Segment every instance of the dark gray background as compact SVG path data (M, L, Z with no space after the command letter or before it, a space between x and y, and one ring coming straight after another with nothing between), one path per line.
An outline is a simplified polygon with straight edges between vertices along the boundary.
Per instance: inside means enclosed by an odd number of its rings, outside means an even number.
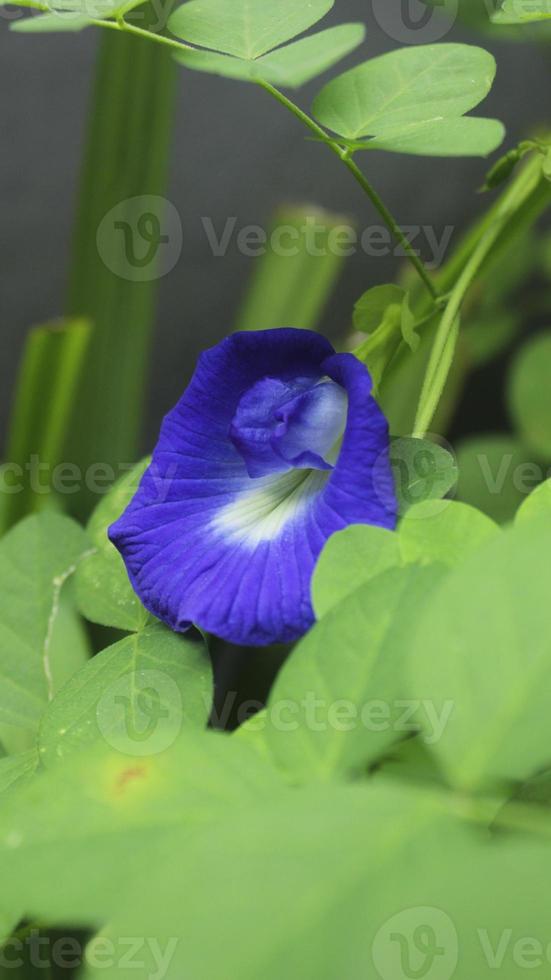
M378 221L355 184L325 148L304 140L301 127L261 91L246 85L183 70L180 79L169 197L181 215L184 231L184 248L178 265L161 283L145 441L152 439L162 414L179 396L199 350L230 330L255 259L242 256L234 245L224 258L213 258L200 218L209 216L220 230L226 218L237 215L237 226L266 223L272 210L280 203L307 201L351 215L361 228ZM0 425L4 431L16 365L28 326L62 313L72 215L90 84L98 38L93 29L78 35L23 36L8 32L6 20L0 20L0 83L2 232L0 241L2 354L0 373ZM375 185L403 224L453 225L457 234L485 203L475 192L488 166L484 160L436 161L382 154L363 158ZM457 25L442 39L480 42L498 56L498 79L482 111L506 121L509 146L549 116L549 67L542 47L479 37ZM326 24L353 19L368 23L367 42L342 67L396 47L407 38L400 16L401 0L386 0L385 29L378 23L370 0L336 0L336 8ZM351 306L364 289L394 275L398 260L391 257L373 259L359 253L346 261L344 274L325 314L326 331L349 321ZM318 81L300 91L297 99L306 107L322 83ZM408 37L420 43L433 39L420 29Z

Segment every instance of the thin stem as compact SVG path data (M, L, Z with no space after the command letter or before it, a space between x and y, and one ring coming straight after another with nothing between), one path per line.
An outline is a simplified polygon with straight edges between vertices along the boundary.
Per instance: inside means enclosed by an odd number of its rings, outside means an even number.
M431 297L436 300L439 294L428 272L391 213L363 173L351 158L349 149L343 148L333 141L324 130L306 113L267 81L258 80L257 84L287 109L318 138L330 148L352 174L380 215L393 236L403 249L406 256L415 268ZM176 50L196 50L184 43L138 27L127 22L122 15L117 21L95 21L96 25L129 33L152 40Z
M416 270L432 298L437 301L439 295L437 289L433 282L422 261L413 248L383 201L351 157L342 154L341 158L371 201L383 219L385 223L395 238L399 242L408 258Z
M154 41L162 45L167 46L174 50L184 50L193 51L198 50L191 46L179 41L140 27L125 20L124 15L120 15L116 20L92 20L91 22L94 26L117 31L123 33L132 34L139 37Z
M492 220L466 262L454 285L436 333L419 401L414 427L414 436L421 438L426 434L437 408L447 380L457 339L460 312L467 293L510 220L522 207L540 180L541 171L528 166L501 200Z
M294 103L268 82L259 79L258 84L282 105L286 108L314 134L331 149L352 174L380 215L393 236L400 244L405 254L416 270L431 296L435 301L438 297L438 292L422 261L411 246L393 216L371 184L350 156L350 151L341 147L328 136L324 129Z
M161 35L140 27L125 20L122 16L117 22L120 30L142 38L153 39L160 44L167 46L175 50L197 50L183 42Z

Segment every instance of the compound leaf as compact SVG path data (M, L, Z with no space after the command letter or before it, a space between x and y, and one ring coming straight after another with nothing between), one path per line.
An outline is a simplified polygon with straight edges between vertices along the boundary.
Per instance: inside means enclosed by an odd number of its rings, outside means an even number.
M268 3L264 0L191 0L178 8L169 19L168 27L173 34L187 42L247 60L257 58L306 30L326 15L332 7L334 0L307 0L303 3L298 3L294 0L272 0Z
M363 63L328 83L316 98L313 107L314 116L325 126L344 137L354 139L364 136L395 136L399 128L461 116L481 102L489 92L493 82L496 68L493 56L479 47L460 44L437 44L401 49Z
M149 756L167 748L184 728L206 726L212 702L212 672L204 642L177 635L158 623L126 638L99 653L66 684L48 708L40 727L40 752L43 763L47 765L102 738L109 745L131 757Z

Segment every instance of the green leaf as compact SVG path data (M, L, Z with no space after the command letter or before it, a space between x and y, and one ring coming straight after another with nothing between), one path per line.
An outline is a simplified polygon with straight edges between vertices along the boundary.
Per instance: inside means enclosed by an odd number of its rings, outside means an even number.
M277 86L297 88L330 68L362 43L365 35L365 25L352 23L337 26L287 45L256 59L247 60L213 52L185 50L175 56L177 61L185 67L192 69L250 82L263 80Z
M463 23L482 32L495 36L490 19L490 13L498 0L463 0L459 3L455 0L423 0L425 5L436 8L435 14L446 14L450 17Z
M8 795L26 784L37 770L39 759L36 749L30 749L28 751L0 759L0 801L4 802ZM2 931L0 924L0 934Z
M498 24L521 24L551 19L551 4L550 0L505 0L500 10L493 14L492 19L493 23Z
M414 438L405 437L391 440L390 453L390 460L394 477L399 513L403 515L414 505L425 500L438 500L446 495L456 483L458 472L455 460L447 450L434 443Z
M493 119L465 116L454 118L425 121L397 127L396 131L377 136L367 141L353 143L354 149L377 150L406 154L441 157L486 157L497 149L505 138L505 127L501 122Z
M500 158L496 162L487 174L483 190L490 190L499 186L511 177L515 170L518 164L526 154L531 152L537 148L537 144L531 140L525 140L520 142L517 146L507 152Z
M353 323L356 330L371 334L381 327L384 320L392 313L399 324L403 301L408 294L405 290L393 283L373 287L366 291L355 304L353 315Z
M191 49L183 49L181 53L175 53L174 58L177 63L188 69L216 75L237 80L251 82L256 80L255 69L256 62L252 60L247 60L211 51L196 50Z
M426 564L439 563L452 567L466 558L499 532L498 526L484 514L464 504L449 500L441 501L427 500L410 507L396 532L369 525L353 525L331 536L321 553L312 579L312 598L316 616L320 618L358 588L388 569L412 563Z
M72 575L64 587L60 598L58 612L52 627L51 640L51 652L52 662L55 666L55 689L59 690L72 675L86 663L92 654L90 639L86 625L76 609L74 579ZM81 561L85 561L89 549L87 541L87 549L78 562L77 571Z
M428 603L412 645L409 668L413 690L437 706L448 703L454 706L447 723L433 749L454 785L470 790L502 781L524 779L551 760L548 732L551 703L548 680L551 664L549 642L548 604L551 585L551 528L548 519L506 530L451 573Z
M425 980L469 980L490 976L489 962L510 980L523 980L528 964L546 966L545 952L548 941L548 841L501 833L495 841L460 822L450 802L434 791L393 787L382 782L368 786L311 788L239 818L230 814L225 824L199 835L184 855L181 867L165 854L153 871L150 887L141 891L126 889L115 919L99 935L113 951L113 965L106 970L99 956L93 980L130 980L136 972L122 962L127 946L121 937L154 935L159 947L143 945L144 978L159 973L159 951L165 952L164 980L181 978L238 977L242 980L279 980L282 976L307 980L332 980L336 977L399 980L425 972ZM520 887L510 888L511 868ZM224 882L224 887L212 888L212 880ZM259 868L262 897L259 901Z
M551 518L551 480L548 479L533 490L523 501L516 515L516 521L520 523L529 520L537 519L546 516Z
M8 911L6 907L0 907L0 952L4 943L12 934L17 926L22 914L13 912L13 910ZM4 897L2 901L7 905L8 903Z
M551 331L537 336L524 345L514 362L509 383L509 406L517 430L523 441L535 454L546 459L551 459L551 388L549 381L551 370Z
M332 245L334 237L342 231L355 234L349 220L340 215L314 207L304 206L281 208L276 211L269 226L265 254L254 259L252 277L242 305L236 317L235 330L254 330L280 327L282 323L290 323L299 328L316 329L329 298L341 273L344 257Z
M327 70L355 49L363 42L365 35L365 25L358 23L348 23L331 28L283 47L264 56L257 62L259 77L277 86L298 88Z
M76 13L65 13L52 12L19 20L10 25L10 30L20 33L54 33L77 32L93 25L93 19Z
M401 522L399 530L399 543L404 562L418 562L422 564L439 562L452 567L469 557L489 540L499 533L499 528L489 517L474 508L460 502L447 500L445 506L436 510L432 501L423 502L411 508Z
M372 376L374 388L378 389L386 369L399 348L403 339L411 349L416 350L419 339L415 330L415 319L409 307L409 293L394 284L375 286L362 295L355 305L353 319L355 329L371 335L354 352L355 356L367 366Z
M457 492L458 499L484 512L500 525L512 520L518 508L524 499L542 479L541 468L531 461L523 445L517 440L507 436L488 435L469 438L458 445L456 456L459 474Z
M131 757L141 757L155 754L169 747L184 729L205 727L209 717L212 701L212 675L209 657L204 643L171 632L161 625L155 625L122 640L98 654L65 685L50 705L41 722L39 741L42 762L47 765L101 739L109 745Z
M143 893L143 884L163 854L180 865L192 828L228 819L233 808L241 814L284 791L279 775L248 746L225 734L185 730L166 751L137 758L108 749L104 742L71 755L59 765L48 768L6 801L0 812L0 859L2 863L2 887L14 906L51 923L102 925L120 907L121 891L130 885Z
M333 0L308 0L300 5L294 0L274 0L268 4L263 0L191 0L178 8L170 17L168 23L169 30L178 37L190 43L245 59L255 59L306 30L326 15L333 5Z
M59 599L58 610L52 625L50 644L50 659L55 678L55 691L59 690L89 659L92 654L90 639L84 623L75 608L73 593L73 582L71 577L63 588ZM36 737L34 732L12 725L0 724L0 739L8 752L20 754L35 746Z
M76 12L88 17L96 19L103 19L130 12L133 9L144 4L146 0L116 0L51 0L50 7L55 12Z
M276 763L299 780L326 779L341 771L364 769L392 744L412 730L400 726L404 715L403 699L409 695L404 680L404 644L424 602L443 573L439 568L429 569L394 567L356 589L325 615L296 647L278 675L268 701L266 736Z
M387 755L382 759L375 775L381 774L385 778L404 780L410 781L416 784L430 783L443 788L446 784L429 745L428 747L418 734L393 746Z
M549 843L542 837L500 833L491 841L484 825L481 833L462 814L477 815L477 803L426 786L400 786L384 777L354 785L311 786L289 791L235 739L210 733L183 740L174 749L135 768L115 754L85 754L42 774L0 813L0 849L4 890L13 906L50 923L100 925L102 931L86 948L86 980L144 977L179 980L183 977L238 977L242 980L281 980L282 976L312 980L333 980L337 976L372 976L374 963L381 977L399 978L402 963L426 963L426 956L405 961L396 933L404 935L417 955L416 937L429 935L441 950L435 963L459 980L485 976L496 938L514 927L514 935L536 937L545 950L548 936ZM517 945L508 944L503 954L507 980L523 980L526 961L516 958ZM129 955L136 941L127 937L152 937L140 942L138 974ZM529 807L519 803L514 819L530 817ZM515 868L515 888L510 887L511 868Z
M88 523L87 530L93 549L78 568L75 581L77 603L82 614L90 621L124 630L133 631L142 629L152 618L142 604L131 586L124 563L119 553L109 540L107 534L108 527L120 516L134 495L149 460L146 458L134 467L116 483L97 506Z
M399 978L399 972L389 973L381 960L400 968L386 922L404 908L415 910L396 922L410 934L422 917L417 910L427 902L447 909L459 927L468 935L470 919L489 924L480 907L482 893L488 905L489 871L481 849L451 815L439 812L435 801L384 785L377 786L309 788L236 817L230 813L221 825L197 836L176 866L165 854L153 870L151 879L141 897L127 888L115 918L99 935L98 951L103 939L113 951L113 967L89 971L86 980L95 980L107 972L106 980L130 980L133 971L124 968L122 935L155 935L160 950L143 947L143 977L155 975L159 950L166 951L163 978L238 977L242 980L281 980L282 976L304 980L331 980L336 977L374 977L372 949L384 976ZM438 958L439 967L455 963L456 931L446 913L431 911L439 940L446 943L446 959ZM476 879L476 901L464 903L447 899L456 890L465 895L467 868ZM473 976L480 974L483 957L478 946L474 958L471 949L462 958ZM445 872L453 867L453 881L444 882ZM544 936L541 913L535 932ZM477 887L484 874L487 879L481 892ZM397 873L406 864L408 875ZM212 881L225 883L213 890ZM259 901L259 874L262 897Z
M45 3L39 2L39 0L0 0L0 7L13 6L38 10L43 11L49 11L50 9L49 5Z
M243 741L251 748L265 761L271 763L271 757L265 734L267 723L267 710L264 708L241 724L234 732L233 737L239 741Z
M461 116L477 105L489 93L495 74L495 61L491 54L478 47L459 44L437 44L400 49L364 63L328 83L315 100L313 107L314 116L325 126L342 136L353 139L367 135L383 137L396 134L400 127Z
M312 582L312 599L316 617L321 618L331 609L359 587L390 568L399 566L402 562L398 536L395 532L371 525L353 525L332 535L324 547L315 569Z
M60 609L61 590L66 580L71 576L90 544L81 528L68 518L45 513L27 518L6 535L0 543L0 721L35 733L44 710L67 675L65 656L75 657L70 643L67 651L62 644L55 648L52 639Z

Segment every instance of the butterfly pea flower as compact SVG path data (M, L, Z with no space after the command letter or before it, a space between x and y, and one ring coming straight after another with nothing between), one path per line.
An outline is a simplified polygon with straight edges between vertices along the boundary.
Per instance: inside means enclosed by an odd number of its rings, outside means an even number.
M173 629L182 632L192 624L237 644L258 645L294 641L312 625L311 580L316 562L329 536L351 524L363 523L394 529L397 509L390 466L387 421L372 396L369 372L351 353L337 353L325 338L307 330L277 329L233 334L202 355L187 390L163 423L158 444L133 500L108 533L124 560L132 585L146 608Z

